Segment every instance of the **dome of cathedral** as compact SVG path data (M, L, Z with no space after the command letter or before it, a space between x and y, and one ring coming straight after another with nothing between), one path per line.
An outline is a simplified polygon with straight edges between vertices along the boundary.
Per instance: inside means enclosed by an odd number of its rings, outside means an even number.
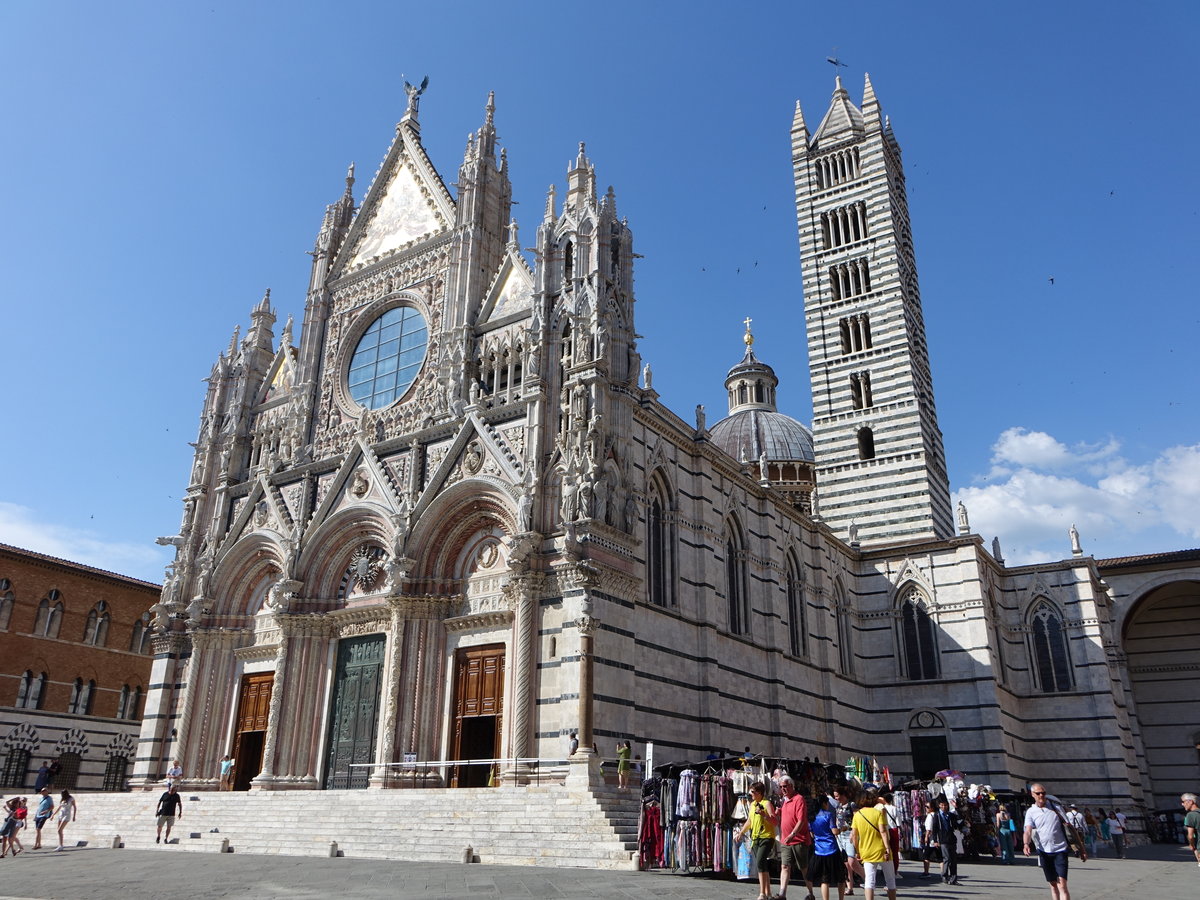
M811 431L797 420L779 412L757 408L753 408L734 413L716 424L711 430L711 439L713 443L735 459L757 460L764 454L769 461L815 461Z
M754 338L750 331L750 320L746 319L745 349L744 357L730 369L724 384L728 393L729 415L714 426L710 433L712 442L735 459L756 462L763 457L772 462L813 462L815 458L811 431L798 421L776 410L777 377L772 367L758 359L753 352Z

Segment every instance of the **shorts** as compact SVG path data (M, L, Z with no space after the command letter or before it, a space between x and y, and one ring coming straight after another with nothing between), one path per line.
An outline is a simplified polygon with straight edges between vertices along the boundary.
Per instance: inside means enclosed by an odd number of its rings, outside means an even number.
M848 858L856 858L856 853L851 834L848 830L837 836L838 844L843 854Z
M164 826L173 827L175 820L175 816L171 815L159 815L157 818L157 827L160 828Z
M49 814L41 816L35 816L34 823L36 829L40 831L43 827L46 822L50 818Z
M806 880L817 886L823 884L834 886L844 883L846 874L844 860L841 852L836 852L826 855L821 855L813 853L810 857Z
M809 844L780 844L780 865L798 873L805 873L808 869L811 849Z
M767 871L770 857L774 848L775 842L775 838L759 838L753 840L751 848L751 855L757 872Z
M1053 883L1060 879L1067 879L1068 873L1069 850L1055 853L1039 853L1039 860L1047 882Z
M876 883L876 877L877 873L882 875L889 891L896 891L896 883L895 868L891 860L885 860L880 862L864 862L865 874L864 888L869 891L874 890Z

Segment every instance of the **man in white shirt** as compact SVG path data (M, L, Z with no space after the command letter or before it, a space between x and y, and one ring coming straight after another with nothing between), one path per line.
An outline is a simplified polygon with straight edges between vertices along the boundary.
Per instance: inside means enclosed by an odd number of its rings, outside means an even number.
M1034 783L1030 788L1035 804L1026 811L1024 826L1024 852L1027 857L1031 855L1033 837L1036 832L1041 867L1050 888L1053 900L1070 900L1067 880L1068 872L1069 849L1064 821L1060 814L1048 805L1045 786ZM1080 860L1087 861L1086 850L1080 849Z
M165 779L168 788L173 785L178 786L178 782L182 779L183 774L183 770L179 759L175 759L172 766L167 771Z
M1065 815L1066 821L1071 825L1082 835L1086 832L1086 823L1083 815L1079 811L1076 804L1071 804L1068 809Z

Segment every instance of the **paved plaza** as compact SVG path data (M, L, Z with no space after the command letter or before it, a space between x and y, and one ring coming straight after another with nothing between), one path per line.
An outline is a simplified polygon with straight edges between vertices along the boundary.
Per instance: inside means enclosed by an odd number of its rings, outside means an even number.
M133 900L174 896L194 900L209 898L327 898L339 896L409 900L413 898L607 898L703 900L748 900L755 895L755 886L700 876L679 876L657 872L629 872L320 858L196 853L167 847L151 850L72 849L61 853L40 851L0 860L0 898L61 898L67 900ZM1128 860L1105 858L1071 865L1070 883L1073 900L1144 897L1153 900L1178 900L1195 897L1200 889L1200 870L1188 852L1176 846L1159 845L1133 849ZM1009 868L988 862L960 865L961 884L955 888L915 876L921 866L907 862L901 867L900 898L1049 898L1049 893L1038 869L1027 859ZM790 892L793 900L804 900L804 889Z

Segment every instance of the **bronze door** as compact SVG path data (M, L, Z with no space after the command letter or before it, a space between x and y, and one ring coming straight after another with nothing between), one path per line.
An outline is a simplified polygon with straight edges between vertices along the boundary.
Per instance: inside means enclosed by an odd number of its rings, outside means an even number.
M333 695L331 704L327 759L324 783L325 788L367 788L371 770L366 764L373 762L378 719L386 639L383 634L358 637L339 641Z
M499 755L502 720L505 653L503 644L459 649L456 655L453 744L452 755L454 759L493 759ZM488 786L493 766L485 764L456 766L452 776L452 787Z

